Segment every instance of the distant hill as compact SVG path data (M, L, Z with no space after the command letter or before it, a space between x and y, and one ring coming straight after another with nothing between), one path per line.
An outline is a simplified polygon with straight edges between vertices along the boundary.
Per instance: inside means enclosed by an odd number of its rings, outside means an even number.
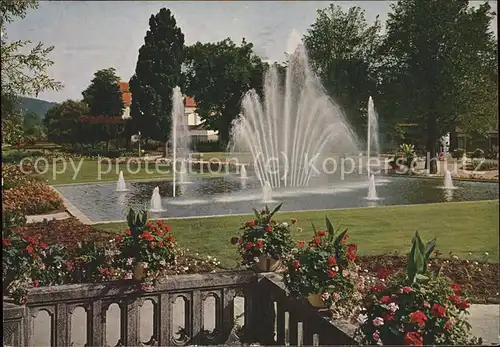
M42 119L48 110L58 103L27 97L19 97L19 104L17 105L17 109L22 110L26 112L33 112L39 114Z

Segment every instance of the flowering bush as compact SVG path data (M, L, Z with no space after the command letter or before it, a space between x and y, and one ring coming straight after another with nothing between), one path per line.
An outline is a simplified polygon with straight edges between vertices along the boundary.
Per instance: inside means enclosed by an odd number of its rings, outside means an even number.
M148 220L147 213L143 211L136 214L131 208L127 218L129 228L122 234L115 238L119 254L118 265L125 270L125 279L131 279L133 276L133 270L138 266L143 266L146 279L154 280L165 271L168 265L174 262L175 258L175 254L174 250L175 244L174 236L171 232L171 227L162 221L158 221L154 224Z
M6 164L2 164L2 188L5 190L17 187L31 185L40 182L40 179L36 176L27 174L22 171L19 165Z
M327 230L319 230L315 228L314 237L307 244L303 241L299 241L290 258L287 262L287 269L284 276L285 285L292 295L306 297L312 294L322 294L322 299L327 306L340 305L348 302L354 297L360 299L359 294L355 295L357 287L355 281L358 277L357 272L358 270L354 262L358 245L345 243L348 237L347 229L337 235L330 220L326 217Z
M44 183L36 183L14 188L3 191L2 199L3 207L7 212L18 211L22 212L27 215L39 214L61 209L63 205L62 201L57 192L52 189Z
M255 210L255 219L247 221L240 230L244 230L240 237L233 237L230 242L234 245L238 244L238 251L242 258L242 265L251 266L259 262L259 257L264 256L279 260L285 256L290 252L293 243L290 232L290 225L286 222L280 223L272 219L274 215L278 212L282 205L281 203L271 212L267 206L261 213ZM295 219L292 219L290 223L295 224Z
M409 255L406 273L383 276L382 280L374 285L364 300L365 308L358 334L364 344L402 345L460 345L481 343L475 339L469 340L469 332L470 326L464 318L470 305L459 284L452 284L448 278L438 273L427 271L428 261L435 246L435 239L424 245L417 232L412 243L412 248Z

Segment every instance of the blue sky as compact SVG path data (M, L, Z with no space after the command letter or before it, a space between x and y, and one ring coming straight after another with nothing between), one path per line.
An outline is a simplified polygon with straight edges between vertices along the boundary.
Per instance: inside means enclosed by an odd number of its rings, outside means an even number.
M170 2L120 1L41 1L39 9L29 12L26 18L15 22L7 26L8 40L31 40L35 42L41 41L48 45L54 45L55 49L51 55L56 64L50 69L50 75L64 83L64 90L57 92L48 91L40 94L38 98L53 101L62 101L69 98L81 99L81 92L89 83L95 71L113 66L122 80L128 81L134 71L138 52L148 27L148 20L151 14L158 12L161 7L170 8L183 32L187 43L216 41L229 37L239 43L243 37L254 44L256 52L265 59L283 61L288 39L293 30L302 35L315 20L317 10L328 6L330 2L322 1L253 2L249 1L231 2L206 2L198 1L188 2L176 1ZM336 1L341 7L359 6L363 8L369 21L373 22L378 14L384 22L390 9L390 1ZM492 5L496 11L496 1L491 1ZM496 22L491 26L496 33Z

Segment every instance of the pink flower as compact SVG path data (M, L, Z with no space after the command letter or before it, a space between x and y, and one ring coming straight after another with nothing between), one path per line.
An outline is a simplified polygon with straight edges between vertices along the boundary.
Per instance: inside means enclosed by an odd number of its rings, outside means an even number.
M410 287L404 286L406 287L402 287L402 289L403 293L407 294L413 292L413 289Z
M373 319L373 324L376 328L377 327L384 325L384 319L380 317L377 317Z
M375 331L372 336L373 340L377 342L380 341L380 335L378 331Z

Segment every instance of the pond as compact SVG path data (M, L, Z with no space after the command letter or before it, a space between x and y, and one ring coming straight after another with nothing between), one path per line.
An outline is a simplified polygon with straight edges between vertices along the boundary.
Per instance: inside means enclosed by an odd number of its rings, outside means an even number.
M172 198L172 181L127 182L128 192L116 192L116 183L98 183L56 187L56 189L93 222L115 221L124 220L129 207L149 207L153 189L158 185L161 198L163 211L150 213L152 218L190 217L216 215L223 215L251 213L253 207L259 210L266 204L262 200L262 189L258 181L227 178L207 178L197 179L177 187L177 198ZM311 188L278 189L272 192L272 201L267 202L272 205L283 201L283 211L314 210L391 205L419 204L454 201L471 201L499 199L498 182L454 181L455 190L441 189L442 181L434 179L378 176L375 180L378 200L367 200L368 180L361 176L348 180L329 184L325 187Z

